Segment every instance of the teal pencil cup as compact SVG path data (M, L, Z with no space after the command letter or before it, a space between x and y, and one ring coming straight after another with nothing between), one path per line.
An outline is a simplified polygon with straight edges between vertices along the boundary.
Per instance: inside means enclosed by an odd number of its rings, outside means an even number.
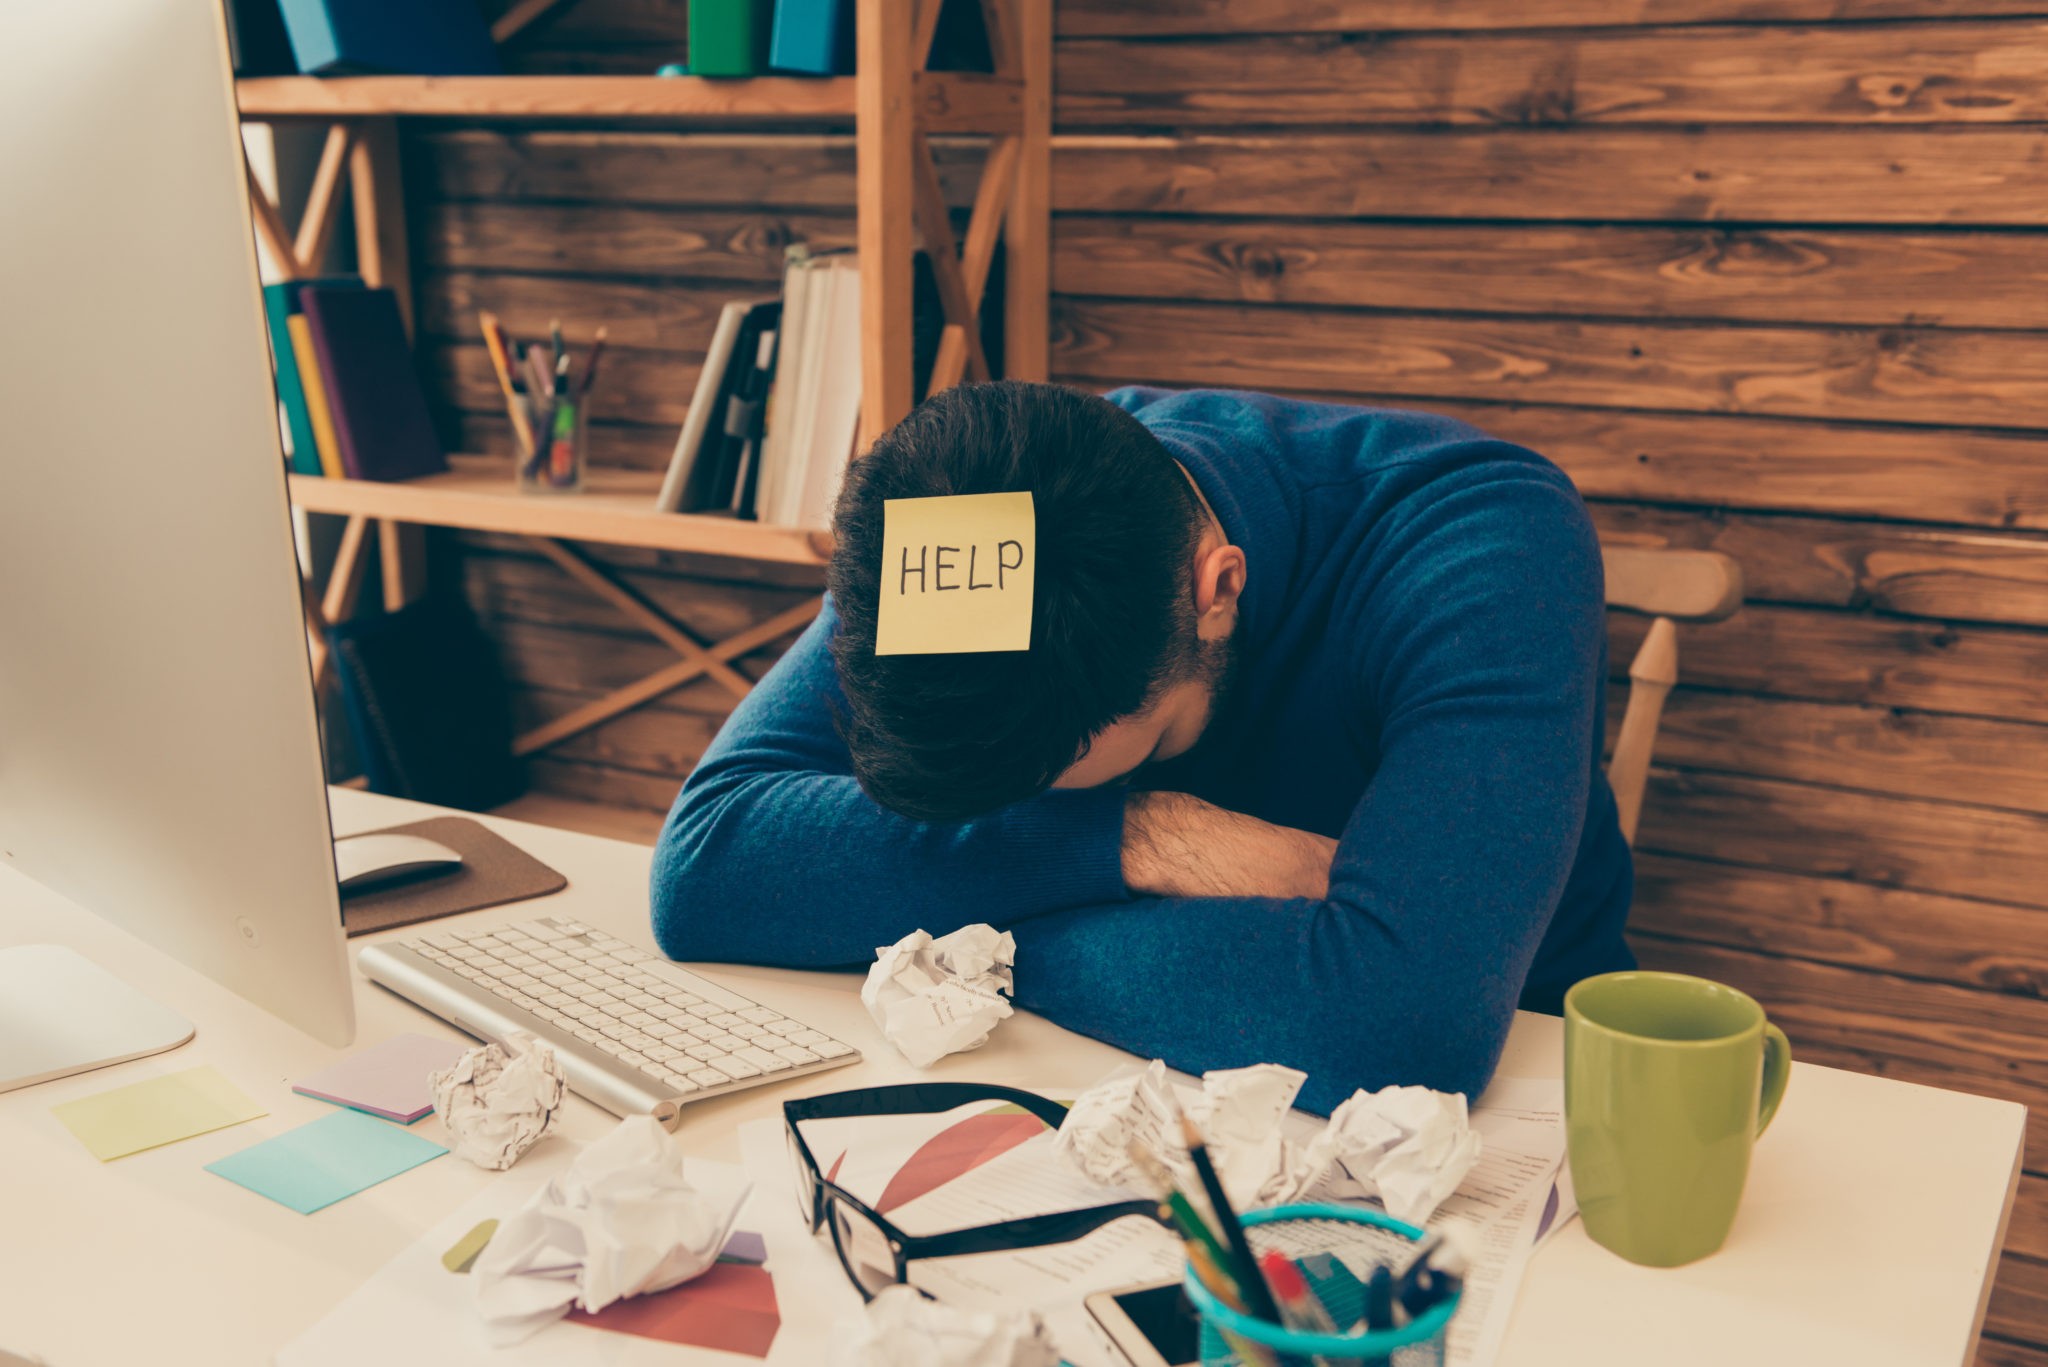
M1204 1367L1444 1367L1448 1327L1462 1299L1456 1294L1397 1327L1371 1331L1361 1328L1364 1317L1364 1280L1378 1264L1398 1270L1408 1262L1412 1245L1424 1236L1420 1229L1370 1208L1301 1203L1247 1212L1241 1218L1255 1254L1277 1251L1301 1264L1312 1292L1341 1333L1317 1333L1298 1330L1234 1310L1215 1298L1190 1267L1184 1277L1185 1290L1200 1319L1200 1361Z

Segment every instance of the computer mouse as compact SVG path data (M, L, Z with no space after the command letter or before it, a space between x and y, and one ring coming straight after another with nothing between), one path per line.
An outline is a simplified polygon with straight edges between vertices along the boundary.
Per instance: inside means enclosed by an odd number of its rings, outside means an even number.
M335 840L334 847L339 889L344 893L358 892L401 880L453 872L464 863L460 853L435 841L414 834L375 832Z

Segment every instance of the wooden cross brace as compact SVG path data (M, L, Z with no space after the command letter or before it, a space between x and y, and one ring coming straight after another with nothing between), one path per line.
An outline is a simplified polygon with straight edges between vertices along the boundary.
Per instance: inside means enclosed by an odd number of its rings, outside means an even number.
M402 317L410 327L411 309L395 127L389 119L329 123L320 158L297 229L290 228L277 201L265 190L245 150L245 164L252 215L258 233L286 280L307 279L322 272L346 198L354 198L356 254L360 272L368 283L393 289ZM366 518L352 515L346 523L325 590L302 581L316 691L324 685L327 669L326 628L352 614L363 582L369 529ZM378 520L376 541L381 553L385 606L395 611L417 590L422 566L419 533L387 519Z
M992 376L981 343L980 311L993 256L1016 185L1021 139L1013 135L994 139L986 155L963 245L958 247L927 133L920 127L911 133L913 215L932 265L945 320L928 389L933 394L967 379L984 382ZM1014 15L1010 0L980 0L995 74L1016 77ZM914 64L920 72L926 68L943 0L919 0L913 39Z
M514 754L530 755L590 729L703 675L716 680L737 698L745 698L753 684L729 663L808 625L822 608L822 598L814 598L722 640L710 643L699 639L617 576L565 542L543 537L525 538L570 577L676 652L680 661L658 670L514 738Z

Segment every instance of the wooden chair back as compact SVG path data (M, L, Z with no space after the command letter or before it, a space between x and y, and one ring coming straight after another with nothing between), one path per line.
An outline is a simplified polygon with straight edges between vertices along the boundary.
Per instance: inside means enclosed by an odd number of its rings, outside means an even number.
M1712 622L1731 616L1742 604L1743 582L1739 563L1727 555L1709 551L1616 545L1603 547L1607 606L1651 615L1655 620L1628 669L1631 681L1621 728L1607 769L1625 839L1633 846L1662 711L1668 694L1678 678L1677 621Z

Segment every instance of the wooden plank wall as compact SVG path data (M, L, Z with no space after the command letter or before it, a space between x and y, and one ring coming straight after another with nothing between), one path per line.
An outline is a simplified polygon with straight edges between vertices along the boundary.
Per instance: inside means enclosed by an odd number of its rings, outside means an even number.
M1057 63L1055 372L1077 384L1235 385L1446 410L1549 453L1580 483L1610 540L1723 548L1745 564L1751 601L1730 623L1682 633L1685 685L1671 698L1642 832L1636 942L1645 961L1736 982L1765 1000L1806 1059L2016 1099L2034 1108L2026 1173L1988 1322L1985 1362L2048 1365L2048 612L2048 24L2040 0L1060 0ZM607 321L617 345L602 456L641 466L663 462L718 302L767 287L786 240L850 238L851 156L845 141L468 130L415 133L410 148L428 345L469 445L506 443L469 310L487 304L528 332L558 313L578 332ZM475 542L467 574L536 716L642 668L653 648L508 543ZM631 805L662 807L730 701L703 684L588 736L538 768L545 787ZM653 0L590 0L520 57L535 69L641 70L677 55L680 7ZM637 585L710 628L766 617L805 584L648 555L628 564ZM1618 615L1611 627L1618 676L1643 627Z

